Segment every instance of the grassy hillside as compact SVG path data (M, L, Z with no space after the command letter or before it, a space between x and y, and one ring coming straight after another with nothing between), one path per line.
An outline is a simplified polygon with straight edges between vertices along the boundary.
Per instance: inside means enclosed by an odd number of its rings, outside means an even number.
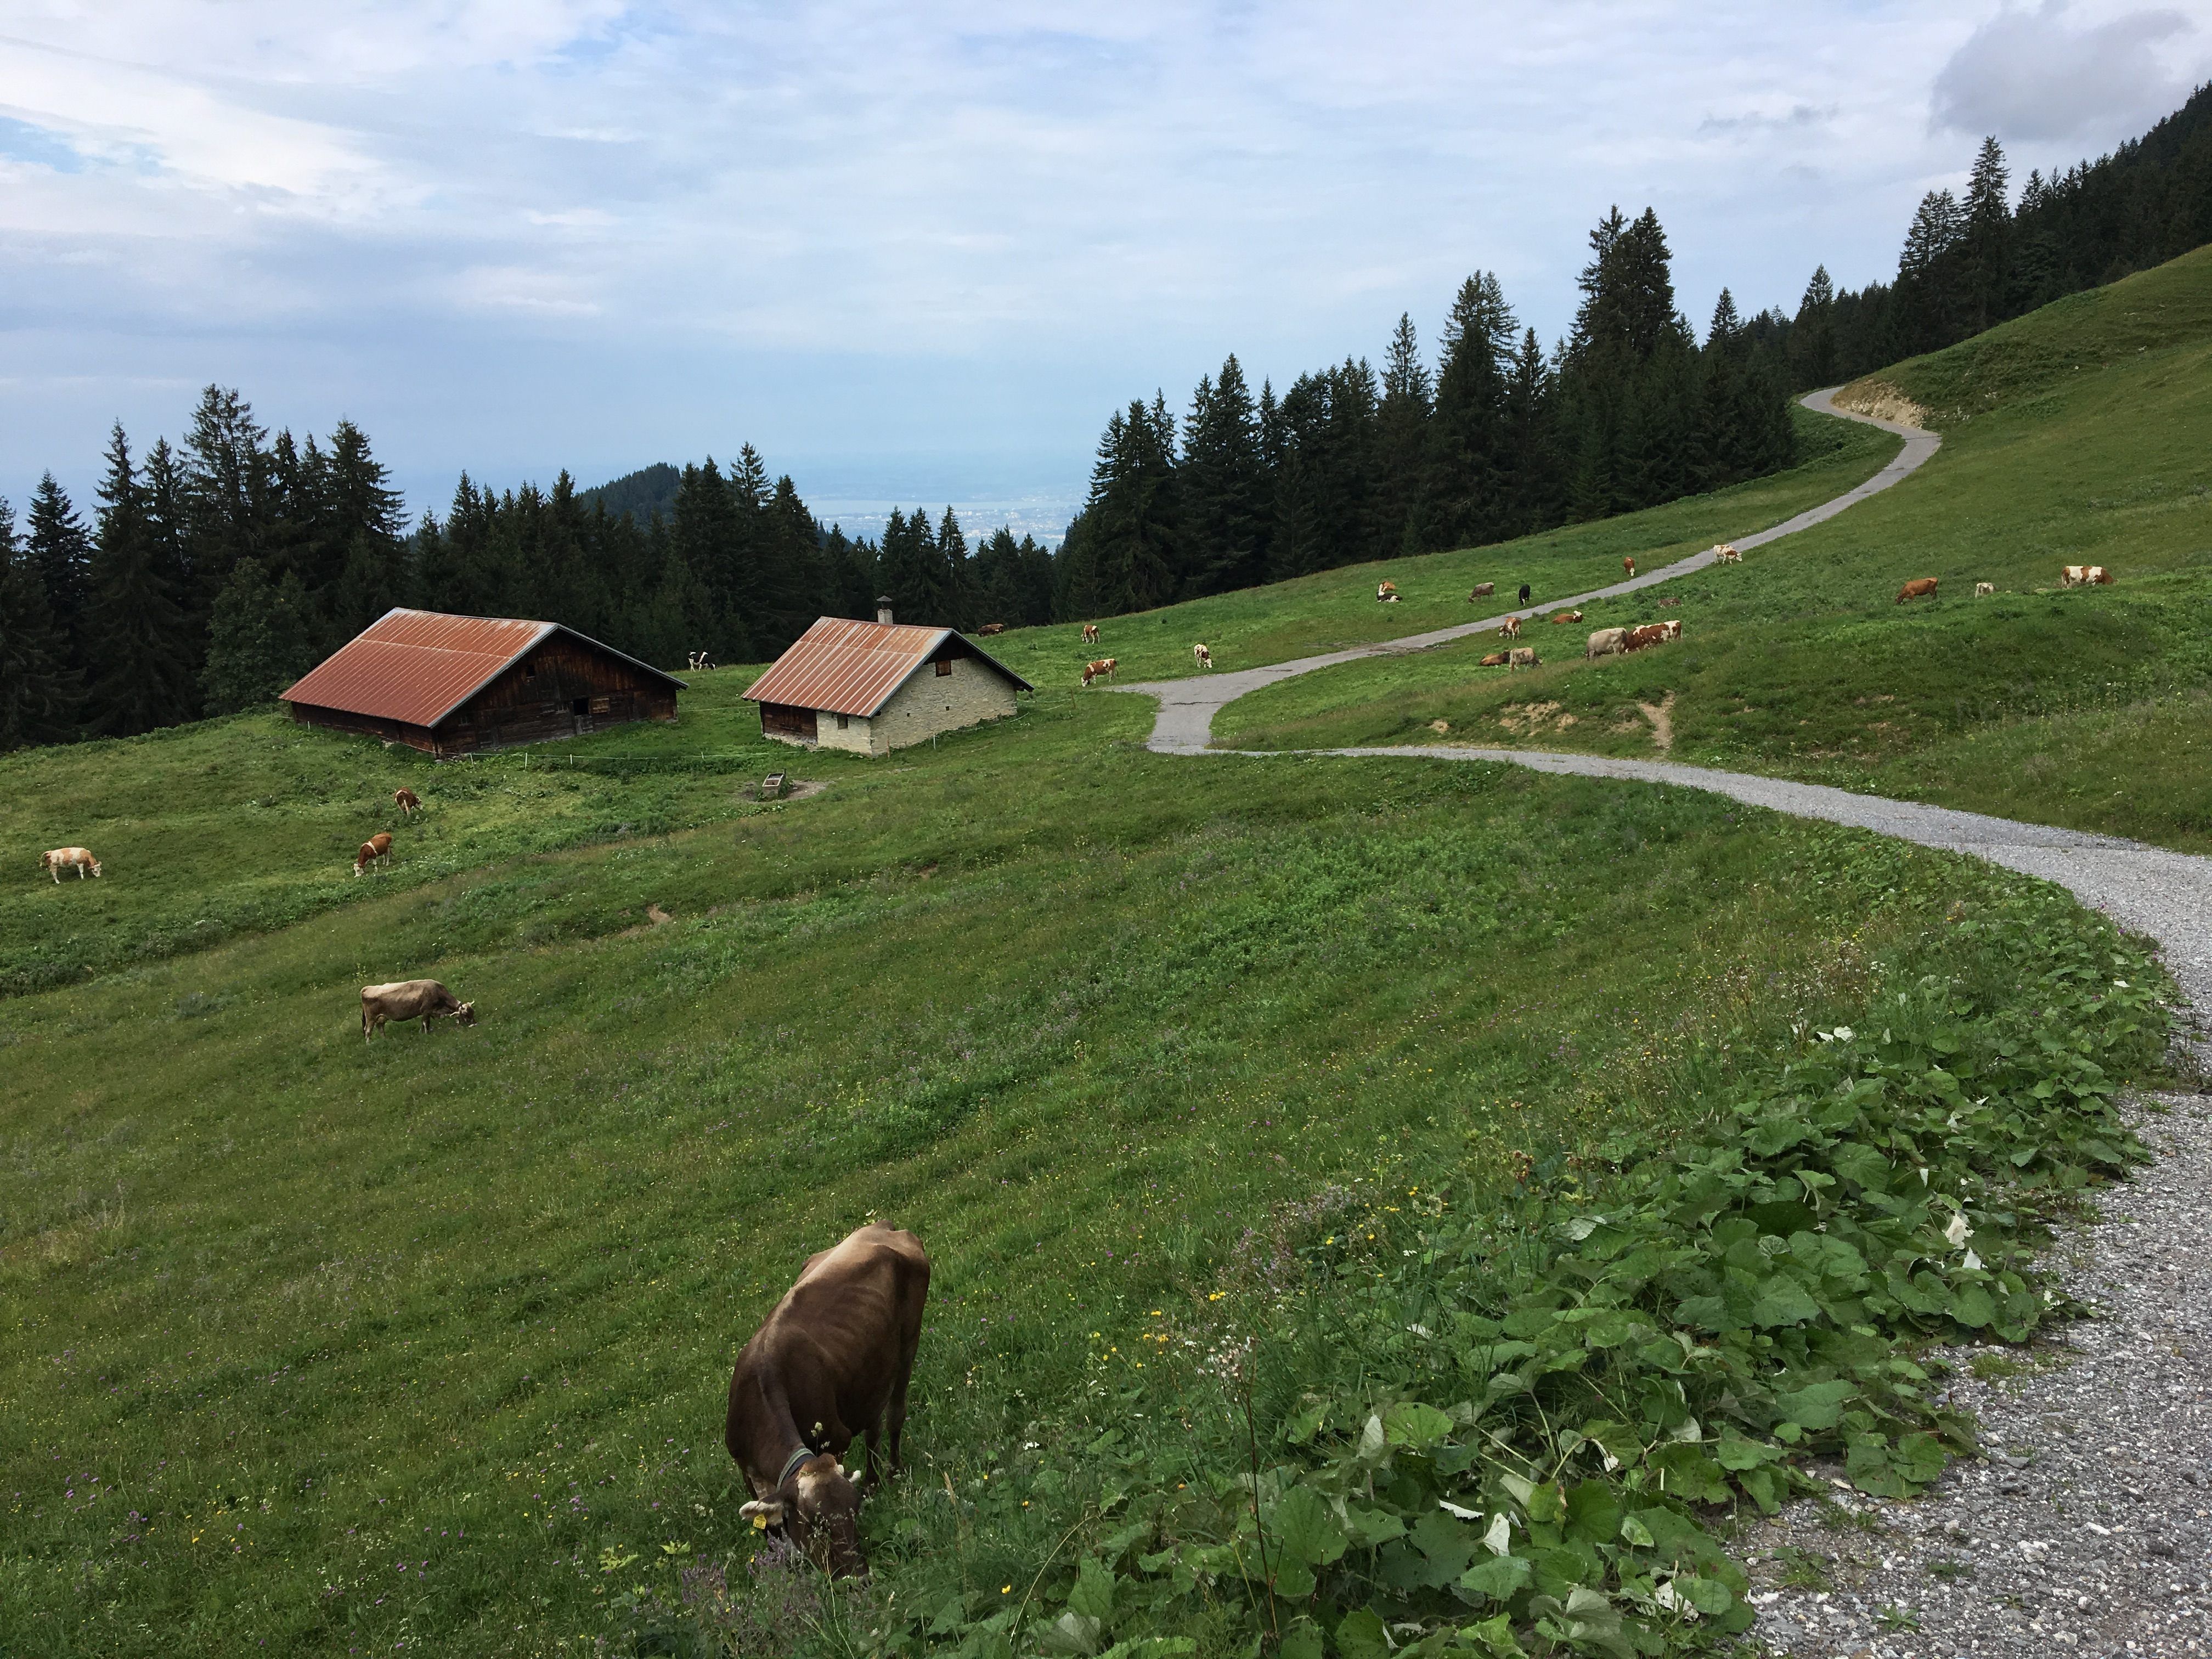
M1204 641L1221 669L1248 667L1451 625L1511 607L1521 583L1529 584L1534 605L1618 580L1622 556L1632 554L1647 568L1710 546L1719 538L1767 528L1871 477L1897 453L1898 441L1879 431L1796 411L1802 465L1766 478L1647 510L1492 546L1341 568L1276 584L1102 621L1098 646L1085 647L1078 624L1017 630L993 642L994 653L1040 686L1076 684L1083 662L1099 654L1115 655L1123 678L1152 679L1195 673L1191 646ZM1403 598L1392 606L1374 603L1375 586L1385 577L1395 581ZM1495 582L1498 598L1470 606L1468 593L1481 581Z
M595 827L615 785L457 766L411 775L454 849L480 836L482 866L411 883L337 880L344 902L198 951L0 1005L0 1295L7 1536L0 1560L0 1648L63 1656L384 1650L542 1654L606 1632L641 1552L653 1582L732 1546L735 1490L717 1434L729 1358L807 1252L872 1212L921 1229L940 1262L915 1430L931 1474L972 1483L998 1462L1005 1429L1096 1385L1166 1301L1200 1308L1251 1224L1319 1185L1407 1168L1494 1186L1533 1160L1589 1152L1625 1126L1686 1120L1743 1055L1852 1012L1930 949L1931 908L2003 885L1993 872L1693 797L1461 768L1177 762L1143 752L1141 702L1053 692L1006 726L845 773L813 799L741 815L726 775L649 787L668 811L724 819L526 854L512 825L552 808ZM106 754L106 791L180 775L179 754L266 752L333 802L373 801L395 763L376 747L242 720ZM355 988L398 973L434 973L479 1005L477 1029L360 1037ZM102 881L44 900L131 909L141 867L123 857ZM739 726L738 676L719 676L690 702L701 730ZM1045 1554L1018 1510L995 1548ZM187 870L147 907L189 909Z
M2103 289L2074 296L1943 353L1902 365L1883 380L1928 410L1947 437L1940 455L1910 480L1830 523L1670 588L1680 607L1661 613L1648 597L1589 607L1589 628L1675 615L1686 624L1680 647L1584 665L1581 629L1544 630L1545 668L1516 677L1475 668L1476 646L1325 671L1241 700L1217 724L1217 741L1251 748L1431 739L1440 720L1458 739L1649 755L1656 751L1655 709L1666 710L1676 757L2137 836L2197 851L2212 846L2212 770L2205 763L2201 714L2212 658L2202 618L2212 593L2212 249ZM2057 592L2063 563L2104 563L2117 574L2112 587ZM1893 599L1903 580L1938 576L1940 598L1899 607ZM1972 597L1979 580L1996 586L1995 599Z

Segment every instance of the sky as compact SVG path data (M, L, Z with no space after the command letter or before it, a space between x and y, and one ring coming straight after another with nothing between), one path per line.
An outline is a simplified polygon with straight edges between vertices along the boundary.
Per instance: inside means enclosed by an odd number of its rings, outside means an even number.
M1549 342L1570 324L1589 228L1610 205L1656 209L1670 238L1680 305L1701 327L1724 283L1746 311L1795 305L1817 263L1846 287L1892 276L1906 221L1925 190L1959 184L1984 134L2002 139L2016 175L2099 155L2170 112L2212 73L2212 3L1620 0L1527 4L975 0L963 3L382 0L331 9L269 0L0 0L0 489L19 509L46 469L86 501L113 422L139 446L182 431L202 386L237 386L268 425L325 434L342 416L363 427L415 512L442 509L461 471L500 488L569 471L582 484L754 444L821 514L871 531L890 502L958 507L965 525L1055 532L1082 498L1100 428L1115 407L1163 389L1174 407L1232 350L1255 383L1382 351L1403 311L1431 351L1451 294L1472 270L1496 270L1518 313Z

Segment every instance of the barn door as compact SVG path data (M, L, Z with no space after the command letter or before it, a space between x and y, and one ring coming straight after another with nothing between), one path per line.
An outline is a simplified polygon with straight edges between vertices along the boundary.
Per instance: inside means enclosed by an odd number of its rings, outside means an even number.
M570 709L574 723L574 732L577 736L586 735L592 730L590 699L580 696L572 701Z

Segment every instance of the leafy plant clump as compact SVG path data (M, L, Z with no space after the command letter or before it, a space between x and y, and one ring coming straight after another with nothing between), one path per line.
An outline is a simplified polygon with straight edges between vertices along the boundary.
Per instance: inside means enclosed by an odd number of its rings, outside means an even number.
M2072 1308L2036 1277L2028 1250L2081 1191L2144 1155L2115 1109L2115 1077L2155 1061L2165 1028L2160 970L2139 948L2066 915L2057 896L2031 890L1958 928L1978 945L2041 964L1998 1004L1941 975L1886 994L1863 1028L1809 1032L1678 1145L1618 1142L1601 1170L1535 1166L1514 1194L1454 1200L1401 1183L1303 1206L1294 1237L1255 1250L1181 1322L1157 1310L1143 1381L1102 1359L1088 1400L973 1482L910 1479L872 1516L878 1580L780 1633L790 1646L972 1658L1279 1652L1294 1659L1504 1659L1530 1654L1656 1655L1708 1646L1749 1626L1746 1579L1723 1541L1730 1515L1746 1505L1767 1513L1828 1474L1878 1497L1911 1494L1975 1443L1914 1349L1935 1341L2021 1340ZM644 1597L633 1619L642 1645L721 1645L684 1609ZM1015 1553L1043 1505L1066 1529L1045 1562Z

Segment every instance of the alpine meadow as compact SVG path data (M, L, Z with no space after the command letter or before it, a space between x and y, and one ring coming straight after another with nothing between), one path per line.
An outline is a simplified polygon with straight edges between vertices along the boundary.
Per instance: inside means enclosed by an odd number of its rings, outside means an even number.
M1961 1344L2047 1357L2081 1316L2052 1246L2152 1159L2142 1098L2194 1090L2189 973L2171 946L2002 864L1662 783L1389 750L1458 747L1688 763L2212 855L2212 88L2107 157L2015 185L1996 139L1911 221L1894 278L1840 290L1821 268L1796 307L1685 317L1658 213L1610 209L1591 231L1571 331L1547 348L1486 270L1450 292L1432 348L1405 314L1383 348L1274 384L1228 354L1178 408L1156 390L1109 416L1081 507L1053 544L920 506L849 534L750 446L608 481L460 487L414 522L360 426L272 434L240 390L207 386L174 443L114 431L88 512L47 473L21 514L0 511L0 1654L99 1659L327 1654L795 1656L805 1659L1516 1659L1759 1652L1760 1526L1795 1504L1905 1504L1990 1455L1953 1391ZM914 1232L932 1263L900 1471L870 1468L857 1523L868 1571L833 1576L725 1449L732 1363L811 1259L873 1220ZM607 726L452 758L293 718L277 694L394 608L551 621L684 680L676 719ZM872 710L748 700L817 617L871 618L956 632L1029 684L1016 709L871 757L808 739ZM1206 751L1152 744L1161 686L1401 641L1227 701ZM362 989L433 978L474 1016L369 1030ZM1827 520L1632 592L1646 574L1864 491ZM1637 651L1601 652L1594 634L1673 621ZM1498 611L1517 632L1416 645ZM38 866L40 852L83 848L100 870Z

